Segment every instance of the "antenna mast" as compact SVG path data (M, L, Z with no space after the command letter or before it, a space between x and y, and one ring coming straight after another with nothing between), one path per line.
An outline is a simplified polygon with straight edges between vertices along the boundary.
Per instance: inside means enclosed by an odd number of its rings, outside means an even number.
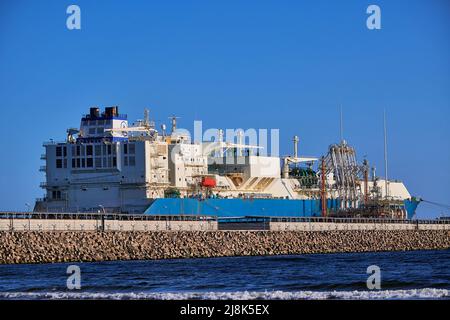
M388 183L389 185L388 176L388 159L387 140L387 134L386 115L386 111L385 108L383 113L384 131L384 146L385 174L385 197L388 198L389 194L389 188Z
M342 104L340 107L340 139L342 143L344 139L343 136L343 117Z

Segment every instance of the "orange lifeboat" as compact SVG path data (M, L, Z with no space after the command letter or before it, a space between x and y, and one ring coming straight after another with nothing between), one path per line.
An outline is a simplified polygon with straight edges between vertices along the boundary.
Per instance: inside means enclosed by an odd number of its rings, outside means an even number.
M216 187L216 180L214 178L210 177L203 177L202 180L201 184L203 187L212 188Z

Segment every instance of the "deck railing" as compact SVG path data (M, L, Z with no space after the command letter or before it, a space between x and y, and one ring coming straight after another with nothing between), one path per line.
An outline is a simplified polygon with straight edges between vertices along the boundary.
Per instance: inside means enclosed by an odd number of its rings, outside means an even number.
M77 213L31 212L14 212L8 211L6 212L0 212L0 219L54 219L61 220L65 219L70 220L102 220L100 219L109 220L146 221L217 221L217 216L191 215L159 215L137 214L104 213Z
M289 222L291 223L300 222L341 223L362 223L385 224L450 224L450 219L400 219L378 218L359 218L325 217L278 217L256 216L230 217L220 217L208 215L191 215L187 214L173 215L128 214L120 213L99 213L95 212L79 213L55 212L36 212L0 211L0 219L64 219L75 220L79 219L88 220L96 220L100 219L109 220L126 220L149 221L205 221L234 222Z

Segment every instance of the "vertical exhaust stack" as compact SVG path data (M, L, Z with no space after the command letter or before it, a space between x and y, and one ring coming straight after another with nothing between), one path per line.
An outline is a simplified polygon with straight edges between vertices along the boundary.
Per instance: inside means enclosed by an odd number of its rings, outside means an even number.
M294 158L298 158L298 147L299 137L295 135L293 138L294 146Z
M238 149L237 155L239 156L243 156L243 148L241 147L243 144L243 131L241 130L239 130L237 134L238 136L237 135L238 141L238 145L240 145Z
M179 117L173 116L171 118L170 116L171 122L171 133L174 133L176 131L177 127L177 118Z
M145 108L144 111L144 125L145 127L149 127L150 125L150 120L149 109Z

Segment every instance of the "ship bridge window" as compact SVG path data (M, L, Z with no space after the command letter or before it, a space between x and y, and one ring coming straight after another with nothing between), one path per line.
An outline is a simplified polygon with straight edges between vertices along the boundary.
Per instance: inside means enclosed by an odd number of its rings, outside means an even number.
M91 158L87 158L86 161L86 167L91 168L93 167L93 159Z
M91 145L87 145L86 148L86 152L87 156L92 156L93 154L93 146Z
M53 190L52 193L52 199L58 200L61 199L61 191L57 190Z
M97 134L103 134L104 132L104 128L97 128Z
M97 168L101 168L102 166L102 158L98 158L100 157L96 158L95 159L95 167Z
M135 154L135 144L129 144L129 154Z
M95 155L97 156L101 156L101 145L95 145Z
M96 133L96 128L89 128L89 134L92 135Z
M55 148L56 158L57 156L56 163L56 168L67 168L67 158L66 160L67 154L67 147L65 146L58 146Z

